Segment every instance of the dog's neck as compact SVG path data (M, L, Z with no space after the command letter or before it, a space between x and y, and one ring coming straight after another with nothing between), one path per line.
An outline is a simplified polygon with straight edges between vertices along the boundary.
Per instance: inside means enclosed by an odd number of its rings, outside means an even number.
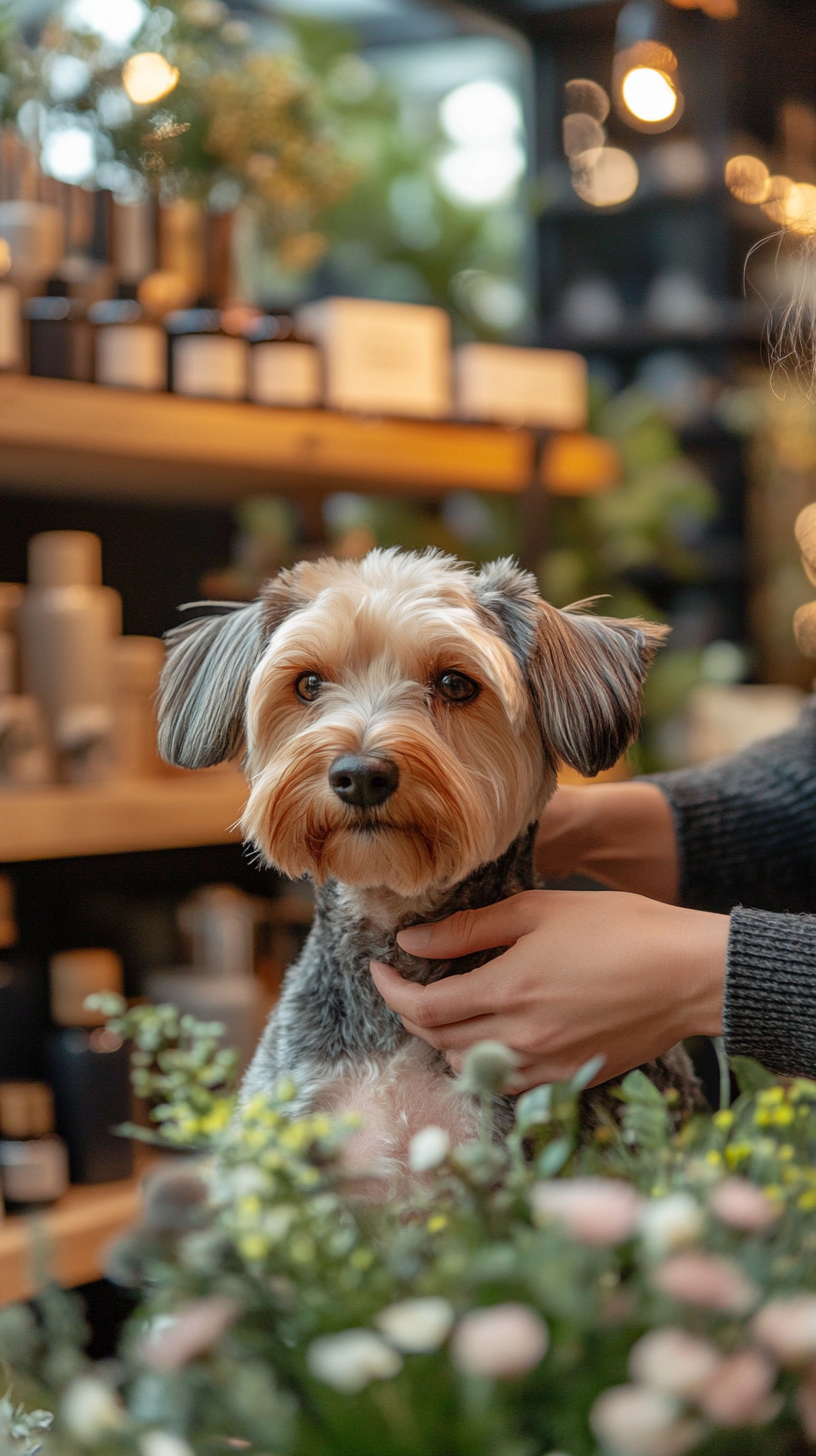
M407 900L386 890L362 890L331 881L317 892L318 917L325 916L331 920L339 915L344 921L355 920L361 940L365 945L365 956L385 960L394 965L409 979L427 983L451 974L468 970L491 959L498 951L486 951L452 961L430 961L409 956L395 943L398 931L412 924L440 920L460 910L481 908L535 886L533 855L536 825L530 825L496 860L484 865L456 885L432 889L416 900Z

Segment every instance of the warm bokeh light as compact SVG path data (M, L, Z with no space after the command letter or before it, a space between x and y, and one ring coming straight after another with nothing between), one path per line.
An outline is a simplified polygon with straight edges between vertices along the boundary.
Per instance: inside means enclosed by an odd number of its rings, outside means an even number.
M801 236L810 236L816 233L816 186L804 182L792 186L790 191L782 203L784 210L784 225L791 231Z
M584 78L574 78L566 83L565 92L566 110L567 114L583 113L593 117L598 123L603 123L609 114L610 108L610 100L605 90L595 81Z
M725 166L725 183L732 195L739 201L749 204L761 204L768 199L770 177L768 169L761 160L751 155L740 155L730 159Z
M621 92L624 103L633 116L646 123L658 123L669 119L676 110L678 101L677 92L666 74L652 67L640 66L629 71L623 79Z
M0 237L0 278L10 270L12 261L10 248L6 239Z
M572 159L571 165L573 169L572 186L581 199L595 207L607 207L620 204L628 200L636 191L639 181L639 172L634 158L627 151L611 147L595 148Z
M794 186L793 182L789 177L782 175L774 175L769 178L766 201L762 206L762 210L769 219L779 225L785 226L787 217L787 200Z
M141 52L129 58L122 69L122 80L125 91L132 102L139 105L146 105L157 101L171 92L179 81L179 71L160 54L155 52Z

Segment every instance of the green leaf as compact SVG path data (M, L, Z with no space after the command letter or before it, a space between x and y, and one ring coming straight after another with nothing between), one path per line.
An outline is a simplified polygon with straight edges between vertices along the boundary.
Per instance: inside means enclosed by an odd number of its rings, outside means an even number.
M643 1151L656 1151L667 1144L671 1131L671 1121L663 1096L646 1075L638 1069L626 1075L617 1095L626 1105L622 1117L624 1140L629 1146L636 1146Z
M776 1084L777 1079L755 1060L744 1056L734 1056L729 1059L731 1069L735 1075L741 1093L751 1095Z
M568 1084L572 1091L581 1092L586 1088L602 1068L606 1060L605 1054L597 1054L580 1067Z
M519 1100L516 1106L516 1130L523 1135L535 1128L546 1126L550 1123L552 1110L552 1089L550 1084L544 1084L524 1094Z
M543 1178L552 1177L562 1170L573 1150L573 1143L571 1139L563 1137L555 1140L546 1147L537 1160L536 1167L537 1174Z

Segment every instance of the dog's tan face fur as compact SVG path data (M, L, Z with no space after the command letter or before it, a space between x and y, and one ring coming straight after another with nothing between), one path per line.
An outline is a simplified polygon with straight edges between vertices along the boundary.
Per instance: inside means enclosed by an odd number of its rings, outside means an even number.
M412 899L430 888L451 885L498 856L540 813L554 786L555 774L545 758L529 692L512 651L480 618L469 577L438 558L372 555L359 564L328 560L298 568L298 587L308 603L280 624L250 680L246 708L247 769L252 791L241 827L267 858L292 878L309 875L319 883L330 875L355 888L383 888ZM381 807L357 808L342 803L329 785L329 766L343 753L365 753L391 760L400 772L397 789ZM471 701L451 704L439 689L440 678L452 671L465 675L480 689ZM301 702L294 687L299 678L313 672L322 682L315 702Z
M638 731L640 689L650 661L667 630L648 623L590 616L577 609L558 610L541 600L533 578L505 560L475 571L437 552L377 551L358 562L307 561L267 583L256 603L217 616L195 620L173 632L159 699L160 749L168 761L195 769L244 753L251 790L242 829L266 859L291 877L335 878L347 886L411 900L451 886L499 856L538 817L553 789L559 759L590 775L613 764ZM333 790L328 774L336 759L345 754L375 756L398 770L398 786L379 807L354 808ZM449 701L450 673L464 675L477 689L470 701ZM304 702L299 686L308 675L314 690Z

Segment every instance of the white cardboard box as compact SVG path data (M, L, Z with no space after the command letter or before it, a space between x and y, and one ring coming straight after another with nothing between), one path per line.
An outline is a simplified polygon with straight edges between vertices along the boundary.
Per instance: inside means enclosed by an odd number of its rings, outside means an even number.
M585 426L587 415L587 366L582 355L566 351L517 347L475 342L459 346L455 355L456 397L457 413L461 418L563 430L581 429Z
M451 411L450 370L450 321L444 310L435 307L352 298L332 297L307 306L297 314L298 329L319 342L324 356L325 404L331 408L359 412L437 418L448 416Z

